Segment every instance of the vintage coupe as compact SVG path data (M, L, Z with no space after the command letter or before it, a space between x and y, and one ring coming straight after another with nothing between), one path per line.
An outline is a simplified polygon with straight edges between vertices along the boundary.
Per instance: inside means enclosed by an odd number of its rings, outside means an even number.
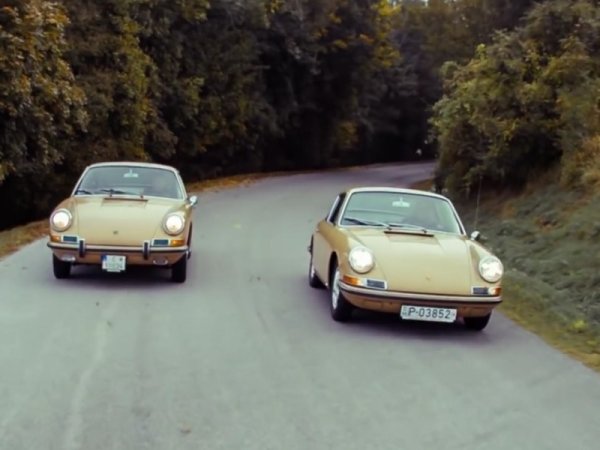
M191 254L192 225L192 210L198 201L196 196L188 196L183 182L177 170L169 166L149 163L127 162L107 162L90 165L83 172L69 198L62 201L51 214L49 221L50 229L48 246L52 251L53 270L56 278L66 278L70 276L72 266L80 264L99 265L104 271L121 272L131 265L171 268L171 280L181 283L186 280L187 262Z
M474 232L469 238L452 203L448 198L428 191L383 187L363 187L342 192L336 198L326 218L319 222L312 235L308 249L310 254L308 280L311 287L329 287L331 316L337 321L348 321L356 308L399 314L402 319L451 323L461 318L468 329L483 330L488 323L493 310L501 301L501 283L503 268L502 262L479 242L479 232Z

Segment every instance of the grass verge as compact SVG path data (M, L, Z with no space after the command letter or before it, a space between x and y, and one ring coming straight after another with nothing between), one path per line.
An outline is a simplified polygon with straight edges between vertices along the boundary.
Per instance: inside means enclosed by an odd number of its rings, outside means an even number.
M484 244L502 259L506 271L503 283L503 304L498 308L501 312L524 328L538 335L549 344L600 373L600 274L598 270L600 257L600 194L565 190L552 180L552 173L546 178L537 180L520 193L490 192L482 194L478 209L475 197L469 201L453 199L468 232L478 229L486 240ZM418 189L429 190L432 185L429 180L413 186Z

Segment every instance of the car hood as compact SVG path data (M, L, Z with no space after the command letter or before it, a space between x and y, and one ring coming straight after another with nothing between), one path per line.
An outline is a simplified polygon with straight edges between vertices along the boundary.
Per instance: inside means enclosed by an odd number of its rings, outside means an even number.
M141 245L142 241L152 239L161 228L164 217L170 212L176 210L181 206L181 202L168 199L148 198L143 200L135 198L82 197L73 199L73 208L77 226L78 235L86 240L87 244L110 245Z
M363 229L350 230L350 237L356 242L370 249L374 253L377 271L388 281L388 289L407 292L455 295L470 295L474 280L478 279L474 262L477 256L470 240L463 236L441 233L431 235L408 233L387 233L383 230Z

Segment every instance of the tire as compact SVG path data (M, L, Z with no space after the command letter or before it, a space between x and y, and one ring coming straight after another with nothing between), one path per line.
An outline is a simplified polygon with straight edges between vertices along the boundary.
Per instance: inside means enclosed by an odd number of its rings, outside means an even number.
M184 255L172 266L171 279L172 281L178 283L185 283L187 276L187 263L188 259L186 255Z
M190 227L187 243L188 247L187 258L190 259L191 259L192 255L192 251L191 247L192 241L192 235L193 227Z
M313 256L311 251L308 274L308 282L311 287L318 289L324 288L324 285L319 278L314 268L313 261Z
M342 322L348 322L351 318L354 307L345 299L339 287L340 272L336 262L335 261L332 270L330 285L330 306L331 316L335 321Z
M55 278L60 279L64 279L70 276L72 264L68 262L64 262L54 255L53 256L53 271Z
M480 317L464 317L464 323L467 329L475 331L480 331L484 329L488 324L491 317L491 313L487 315Z

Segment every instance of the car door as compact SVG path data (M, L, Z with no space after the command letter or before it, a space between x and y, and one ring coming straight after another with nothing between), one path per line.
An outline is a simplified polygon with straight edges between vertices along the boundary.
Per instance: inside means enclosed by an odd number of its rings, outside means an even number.
M313 263L319 278L327 283L328 281L329 262L332 251L332 234L336 232L336 223L343 205L346 195L345 193L340 193L333 203L327 216L324 220L320 221L313 236Z

